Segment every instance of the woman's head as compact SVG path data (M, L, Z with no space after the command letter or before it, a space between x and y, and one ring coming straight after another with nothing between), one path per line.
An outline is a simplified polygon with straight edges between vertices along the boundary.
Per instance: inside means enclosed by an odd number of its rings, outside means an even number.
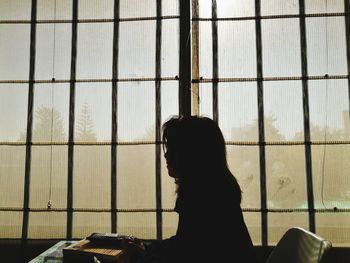
M227 169L225 143L224 138L220 129L216 123L211 119L206 117L191 116L189 117L174 117L167 121L163 126L163 139L165 147L165 156L167 160L169 175L176 178L187 177L192 177L201 176L201 179L206 179L202 176L209 176L213 172L225 172Z

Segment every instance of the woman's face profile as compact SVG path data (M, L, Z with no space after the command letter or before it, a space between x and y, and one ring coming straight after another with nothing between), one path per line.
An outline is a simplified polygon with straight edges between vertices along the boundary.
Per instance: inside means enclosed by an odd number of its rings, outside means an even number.
M167 168L169 176L173 178L176 178L174 167L174 165L171 152L170 153L169 149L166 149L164 155L164 156L166 160Z

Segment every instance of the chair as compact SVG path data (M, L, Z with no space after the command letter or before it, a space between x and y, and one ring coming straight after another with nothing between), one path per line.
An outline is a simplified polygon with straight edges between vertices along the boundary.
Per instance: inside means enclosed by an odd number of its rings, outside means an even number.
M268 257L266 263L319 263L324 257L325 252L327 252L332 246L331 242L317 235L302 228L298 227L295 227L288 229L274 248Z

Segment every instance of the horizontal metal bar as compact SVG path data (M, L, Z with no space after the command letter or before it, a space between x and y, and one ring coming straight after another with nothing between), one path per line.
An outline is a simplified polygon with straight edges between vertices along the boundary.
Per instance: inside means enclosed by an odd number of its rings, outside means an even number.
M271 19L283 19L294 18L307 17L311 18L316 17L334 17L345 16L349 16L349 14L340 12L336 13L317 13L301 15L299 14L292 14L276 15L254 16L233 17L222 17L214 18L194 17L193 16L192 21L200 21L204 22L211 21L235 21L250 20L254 20L258 19L262 20Z
M164 16L156 17L158 16L146 17L138 17L124 18L120 18L116 20L112 18L110 19L78 19L77 22L80 23L114 23L115 21L120 22L128 22L139 21L160 20L178 19L181 17L179 16L174 15L170 15L168 16ZM40 24L48 24L53 23L57 24L62 23L71 23L74 21L70 19L57 19L53 20L49 19L39 19L35 21L35 23ZM29 24L32 22L29 20L0 20L0 24Z

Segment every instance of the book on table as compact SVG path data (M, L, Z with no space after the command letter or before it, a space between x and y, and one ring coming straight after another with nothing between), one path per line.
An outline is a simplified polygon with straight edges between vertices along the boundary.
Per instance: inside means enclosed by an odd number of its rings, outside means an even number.
M119 235L117 239L117 234L105 234L93 233L93 234L67 247L63 248L63 262L67 263L74 262L95 262L94 257L102 263L113 262L115 263L122 262L122 249L120 240L121 238ZM105 239L100 239L101 235L106 235ZM94 239L93 235L98 236L97 241ZM113 239L113 235L115 235L114 241Z

